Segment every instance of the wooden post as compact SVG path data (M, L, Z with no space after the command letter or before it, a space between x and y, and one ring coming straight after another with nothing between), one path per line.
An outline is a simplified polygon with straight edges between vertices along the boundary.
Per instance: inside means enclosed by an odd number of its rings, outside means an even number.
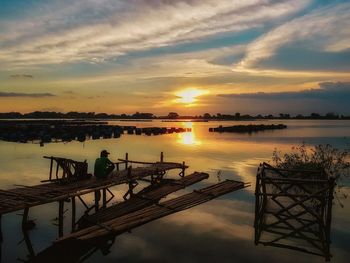
M160 157L160 162L163 163L164 161L164 156L163 152L161 152Z
M50 167L49 180L53 179L52 178L52 174L53 164L53 157L51 157L50 160Z
M56 162L56 179L58 179L59 163L58 159Z
M30 256L28 257L30 258L35 256L35 254L32 243L31 242L30 238L27 231L23 231L23 235L24 239L26 245Z
M335 183L335 179L334 177L330 177L329 180L329 184L327 210L327 216L325 224L326 226L325 237L326 235L326 261L329 261L330 259L330 255L329 246L331 242L330 236L331 228L332 212L333 194Z
M94 193L95 199L95 211L97 212L99 209L100 192L100 190L96 190Z
M28 219L29 209L27 206L24 210L22 220L22 230L26 231Z
M0 242L1 244L3 240L2 225L2 215L0 215ZM1 261L1 257L0 259Z
M125 170L129 169L128 168L128 153L126 153L125 158Z
M76 212L76 206L75 197L73 197L71 198L72 206L72 213L71 211L72 215L71 230L72 234L75 230Z
M131 172L132 167L130 165L128 168L128 174L127 172L129 181L128 183L129 187L129 192L128 190L129 194L130 199L133 194L133 185L132 181Z
M106 208L107 202L106 193L106 189L104 189L106 188L102 189L102 207L105 208Z
M184 160L182 164L181 177L183 177L185 176L185 163Z
M255 245L258 245L260 233L260 219L261 221L260 214L260 182L261 182L260 178L261 174L261 170L262 166L260 165L258 169L258 170L256 178L255 200L255 218L254 222L255 232L255 241L254 239Z
M59 237L62 237L63 235L63 222L64 218L63 216L64 204L64 200L60 200L59 203L59 209L58 222L59 220L58 225L58 233Z

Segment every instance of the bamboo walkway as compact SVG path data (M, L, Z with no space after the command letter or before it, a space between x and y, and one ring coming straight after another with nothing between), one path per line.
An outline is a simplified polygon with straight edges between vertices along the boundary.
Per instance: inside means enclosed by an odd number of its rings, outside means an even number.
M140 167L119 171L114 171L112 175L106 179L96 179L95 177L88 179L71 181L64 183L56 182L44 183L39 185L29 186L20 186L17 188L5 190L0 190L0 215L16 211L23 209L27 209L35 206L52 202L65 200L72 197L79 196L102 189L105 189L116 185L128 183L132 180L142 179L148 176L156 176L164 173L169 170L176 169L185 169L184 164L167 162L157 162L145 167Z
M59 242L72 239L83 241L99 238L109 235L115 236L131 230L132 229L157 219L164 217L168 215L188 209L192 207L206 202L228 193L247 187L248 185L241 182L231 180L227 180L199 190L195 190L192 192L170 200L154 204L138 210L112 219L78 231L57 240L56 242ZM98 220L97 214L94 218Z
M139 210L156 203L162 198L170 194L208 178L210 176L206 173L195 172L191 174L177 180L171 179L164 179L159 183L151 185L145 188L136 194L132 195L131 198L123 202L116 204L105 209L99 211L94 214L90 215L85 215L78 221L79 229L85 228L90 226L99 224L132 212Z

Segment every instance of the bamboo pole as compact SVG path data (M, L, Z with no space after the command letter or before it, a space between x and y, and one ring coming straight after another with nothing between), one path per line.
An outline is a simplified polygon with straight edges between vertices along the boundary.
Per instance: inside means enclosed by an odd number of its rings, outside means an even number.
M125 170L129 169L128 168L128 153L126 153L125 158Z
M2 216L0 213L0 243L4 242L3 241L2 225Z
M97 212L99 209L100 191L101 190L96 190L95 192L94 190L94 195L95 199L94 197L95 205L95 211Z
M25 231L26 231L28 219L29 212L29 208L27 206L24 210L22 220L22 230Z
M102 188L102 207L105 208L106 208L107 204L106 191L105 187L103 190Z
M71 230L71 232L73 232L75 231L76 221L76 202L75 197L73 197L71 198L72 206L72 213L71 211L72 215Z
M53 157L51 157L50 160L50 165L49 180L53 179L52 178L52 174L53 164Z
M164 161L164 156L163 152L161 152L160 157L160 162L163 163Z
M59 237L62 237L63 235L63 224L64 216L63 217L64 210L63 212L64 208L64 202L65 201L61 200L59 202L59 207L58 224L58 233Z

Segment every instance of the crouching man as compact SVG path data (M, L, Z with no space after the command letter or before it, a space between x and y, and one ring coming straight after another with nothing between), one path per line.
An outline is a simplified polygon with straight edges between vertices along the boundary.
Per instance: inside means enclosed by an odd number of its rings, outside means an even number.
M100 158L97 158L95 162L94 169L94 176L99 179L103 179L108 177L114 169L115 167L114 163L113 163L109 160L108 156L110 153L106 150L102 150L100 154ZM100 190L96 190L95 193L95 202L100 200L101 196Z
M97 158L95 162L94 169L94 173L95 177L103 179L104 178L108 177L109 174L114 170L115 166L109 159L108 156L110 153L106 150L102 150L100 154L100 158Z

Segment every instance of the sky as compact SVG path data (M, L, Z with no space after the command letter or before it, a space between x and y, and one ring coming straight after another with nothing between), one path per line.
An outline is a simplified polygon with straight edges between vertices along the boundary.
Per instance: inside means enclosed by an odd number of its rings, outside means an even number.
M124 0L0 0L0 112L60 111L64 112L73 111L118 113L150 112L160 115L173 111L183 115L227 113L266 114L273 113L308 114L312 112L350 114L350 1L337 1L287 0L283 1L255 0L182 0Z

